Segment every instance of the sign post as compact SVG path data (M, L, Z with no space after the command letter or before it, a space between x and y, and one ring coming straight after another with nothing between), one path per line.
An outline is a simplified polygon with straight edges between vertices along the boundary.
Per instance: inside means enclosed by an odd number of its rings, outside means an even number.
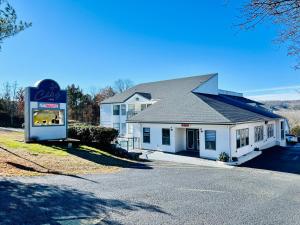
M49 79L45 79L40 81L36 83L34 87L27 87L25 90L25 108L24 112L25 124L25 141L28 142L43 140L59 140L67 138L67 126L68 128L67 119L67 94L66 90L61 90L57 82L53 80Z

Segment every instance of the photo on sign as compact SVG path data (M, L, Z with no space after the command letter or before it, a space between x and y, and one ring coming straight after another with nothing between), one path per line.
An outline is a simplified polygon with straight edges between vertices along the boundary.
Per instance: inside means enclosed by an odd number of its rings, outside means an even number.
M33 126L59 126L64 125L64 110L55 109L47 110L35 109L37 110L33 110Z

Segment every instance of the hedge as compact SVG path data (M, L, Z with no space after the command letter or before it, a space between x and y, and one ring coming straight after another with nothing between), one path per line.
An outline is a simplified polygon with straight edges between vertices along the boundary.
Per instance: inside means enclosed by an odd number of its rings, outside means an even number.
M73 126L68 128L68 137L80 140L83 144L94 144L92 143L102 146L106 146L110 145L112 141L116 139L118 135L118 131L116 129L103 127L95 126Z
M0 127L10 127L21 128L23 123L24 123L24 119L22 116L22 118L17 116L13 116L12 121L11 118L10 114L9 114L5 112L0 112Z

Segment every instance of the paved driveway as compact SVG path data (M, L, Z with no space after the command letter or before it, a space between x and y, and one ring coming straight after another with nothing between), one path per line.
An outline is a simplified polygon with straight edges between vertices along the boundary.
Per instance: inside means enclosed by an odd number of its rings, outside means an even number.
M269 170L260 170L244 167L230 169L205 167L182 164L159 162L147 164L153 169L129 168L117 173L109 174L87 175L79 177L58 176L30 177L7 179L0 179L0 223L12 225L17 224L51 224L55 225L62 224L130 224L134 225L153 224L191 225L196 224L273 224L300 224L300 176L290 173L280 173Z
M289 173L300 174L300 144L299 144L285 148L279 147L274 147L267 150L263 151L263 154L250 161L249 161L242 165L242 167L256 168L261 169Z

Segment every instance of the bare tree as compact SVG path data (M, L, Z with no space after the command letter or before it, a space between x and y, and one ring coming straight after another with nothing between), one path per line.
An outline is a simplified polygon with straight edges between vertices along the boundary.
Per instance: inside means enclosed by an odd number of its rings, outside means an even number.
M11 125L13 125L13 119L16 113L16 97L18 85L16 81L11 85L11 95L10 110Z
M6 82L3 86L3 90L2 94L3 104L4 111L9 112L10 112L10 108L11 96L11 86L9 82Z
M300 69L300 0L250 0L250 2L244 5L241 11L242 21L239 25L242 29L248 29L255 28L259 24L268 20L272 21L274 23L279 25L280 29L276 42L281 43L286 43L288 50L288 55L295 56L297 61L294 69Z
M24 110L25 94L25 89L21 87L19 87L17 91L16 98L16 113L19 118L23 118L24 116Z
M127 79L117 79L119 80L115 81L115 92L120 93L121 93L130 88L133 86L133 82L131 80Z

